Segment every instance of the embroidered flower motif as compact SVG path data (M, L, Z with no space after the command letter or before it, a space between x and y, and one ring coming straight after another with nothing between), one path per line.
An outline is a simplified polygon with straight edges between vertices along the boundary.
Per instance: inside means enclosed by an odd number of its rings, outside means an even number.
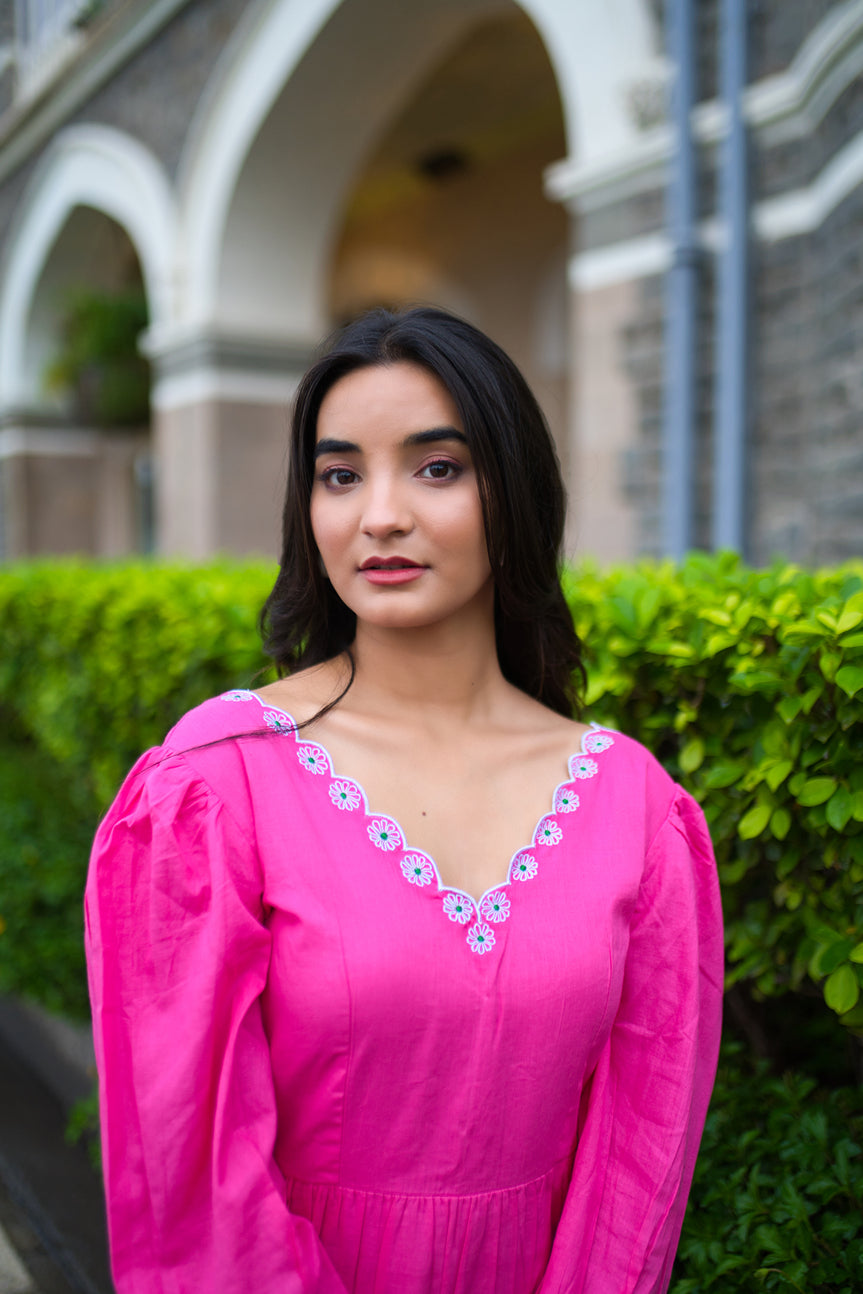
M485 896L480 904L480 914L485 920L496 924L504 921L510 916L510 901L502 891L496 891Z
M375 846L385 851L393 851L401 845L400 834L395 824L390 820L383 818L376 818L366 827L370 839Z
M290 734L296 731L295 726L288 716L274 711L264 711L264 722L275 732L281 734Z
M431 883L434 877L433 867L429 861L420 854L406 854L400 863L401 871L409 883L422 887Z
M605 732L591 731L584 738L584 746L585 750L591 753L600 753L611 747L614 743L613 737L609 734Z
M575 811L580 806L580 800L579 795L567 787L559 787L555 794L554 807L555 812L560 813L566 813Z
M221 699L228 701L232 701L237 702L246 700L253 695L251 691L247 689L235 689L221 695Z
M355 784L347 780L335 779L329 787L329 795L332 802L341 810L354 810L358 808L361 802L361 793Z
M462 894L450 891L443 898L443 909L449 919L460 924L465 924L473 918L474 912L474 907L472 902Z
M321 775L328 772L328 765L326 755L320 747L309 745L303 745L297 747L297 754L300 764L308 771L313 774Z
M538 868L536 860L532 855L526 852L522 851L514 858L510 869L511 879L523 881L532 878L536 875Z
M550 846L559 843L562 837L562 832L554 818L549 817L542 820L537 830L536 837L536 843Z
M467 941L472 951L481 955L491 950L495 942L495 934L487 924L479 922L468 931Z
M595 776L598 771L598 766L595 760L585 756L575 756L570 763L570 769L571 775L574 780L580 780L589 779Z

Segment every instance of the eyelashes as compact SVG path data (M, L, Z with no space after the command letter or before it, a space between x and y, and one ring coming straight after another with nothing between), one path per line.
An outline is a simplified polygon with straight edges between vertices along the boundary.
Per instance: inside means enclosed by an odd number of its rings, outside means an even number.
M437 459L421 467L419 475L424 475L424 479L446 481L455 479L463 473L462 465L450 459ZM445 473L439 472L435 469L446 469Z
M351 485L356 477L356 473L351 469L344 467L331 467L325 469L318 474L318 480L324 484L332 488L345 487ZM340 480L339 477L349 477L349 480Z
M464 466L456 461L445 458L438 458L424 464L417 470L416 475L422 480L445 483L458 479L464 472ZM335 490L348 488L359 480L359 474L353 469L343 465L336 465L322 469L317 475L317 480L327 487Z

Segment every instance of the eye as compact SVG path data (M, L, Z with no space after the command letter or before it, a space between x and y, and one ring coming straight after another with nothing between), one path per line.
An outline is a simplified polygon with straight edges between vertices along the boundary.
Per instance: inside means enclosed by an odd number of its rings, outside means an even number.
M428 462L420 469L418 474L426 479L438 481L445 481L454 479L463 473L461 465L451 460L441 459Z
M326 486L333 488L351 486L357 478L357 474L352 469L342 466L334 466L320 471L318 479Z

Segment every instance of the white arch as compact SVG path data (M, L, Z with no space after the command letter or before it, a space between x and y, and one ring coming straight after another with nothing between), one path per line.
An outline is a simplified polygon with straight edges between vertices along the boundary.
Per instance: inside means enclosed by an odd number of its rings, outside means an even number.
M379 0L360 22L361 0L261 0L249 10L222 58L190 131L180 173L183 258L188 278L180 314L185 332L222 325L253 329L252 321L220 318L220 281L229 213L249 152L283 90L302 69L304 57L326 42L328 23L357 9L357 31L368 46L342 51L355 56L350 75L387 43L392 30L412 28L411 58L386 68L387 77L364 81L361 102L350 104L334 56L331 75L310 79L311 102L305 115L302 98L286 118L284 168L287 173L302 147L302 133L317 134L319 113L326 116L332 142L324 153L339 149L341 134L354 139L386 117L425 66L431 66L468 22L509 9L514 0L438 0L420 5L405 5L403 0ZM571 152L587 158L604 149L622 147L636 132L627 112L626 85L656 69L653 35L647 0L517 0L541 33L557 75ZM329 164L333 177L338 163L307 146L317 165L294 177L296 185L314 187L304 206L309 228L291 231L291 238L307 248L305 263L298 255L295 273L297 306L292 321L260 320L261 332L317 335L322 322L311 307L311 282L337 188L337 179L320 179ZM161 340L152 334L155 349Z
M556 74L564 112L570 157L580 165L624 151L636 143L640 133L631 111L630 94L635 85L662 77L664 68L654 16L645 0L538 0L517 0L540 32Z
M439 0L429 5L405 6L402 0L376 0L372 21L364 21L357 0L261 0L249 10L225 53L193 121L180 169L179 187L183 217L183 249L187 292L180 316L190 331L209 325L251 326L248 321L220 318L219 279L222 269L229 212L255 141L284 91L298 96L292 112L287 114L282 172L272 178L293 181L296 206L302 210L291 232L293 246L304 248L296 256L296 310L281 327L265 319L260 326L262 333L286 332L316 340L323 320L310 308L314 267L334 205L334 193L350 181L345 165L421 74L471 22L510 7L514 0ZM333 17L350 20L356 15L355 31L332 42L331 63L316 80L309 72L306 54L320 55L320 40ZM385 79L376 74L374 54L408 32L412 56L395 65L387 63ZM297 73L308 73L310 100L297 87ZM359 103L351 101L347 79L360 86ZM292 163L299 165L300 174L291 174ZM151 338L157 350L161 339Z
M0 403L9 407L27 399L24 359L29 315L42 270L54 244L74 208L82 206L94 208L121 224L135 246L141 265L152 320L158 325L170 317L173 309L173 275L177 225L175 201L162 166L143 145L114 128L81 125L68 128L59 134L42 160L17 210L6 246L0 289Z

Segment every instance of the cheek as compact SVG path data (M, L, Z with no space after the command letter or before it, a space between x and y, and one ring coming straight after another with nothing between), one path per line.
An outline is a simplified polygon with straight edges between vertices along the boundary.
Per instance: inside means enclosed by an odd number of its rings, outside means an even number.
M454 528L454 532L458 537L459 545L465 554L472 553L479 561L487 563L487 548L481 506L478 499L473 498L471 507L462 511L457 524Z
M319 551L323 555L338 549L340 541L340 533L344 528L344 517L332 507L332 501L325 496L313 491L310 502L310 518L313 535Z

